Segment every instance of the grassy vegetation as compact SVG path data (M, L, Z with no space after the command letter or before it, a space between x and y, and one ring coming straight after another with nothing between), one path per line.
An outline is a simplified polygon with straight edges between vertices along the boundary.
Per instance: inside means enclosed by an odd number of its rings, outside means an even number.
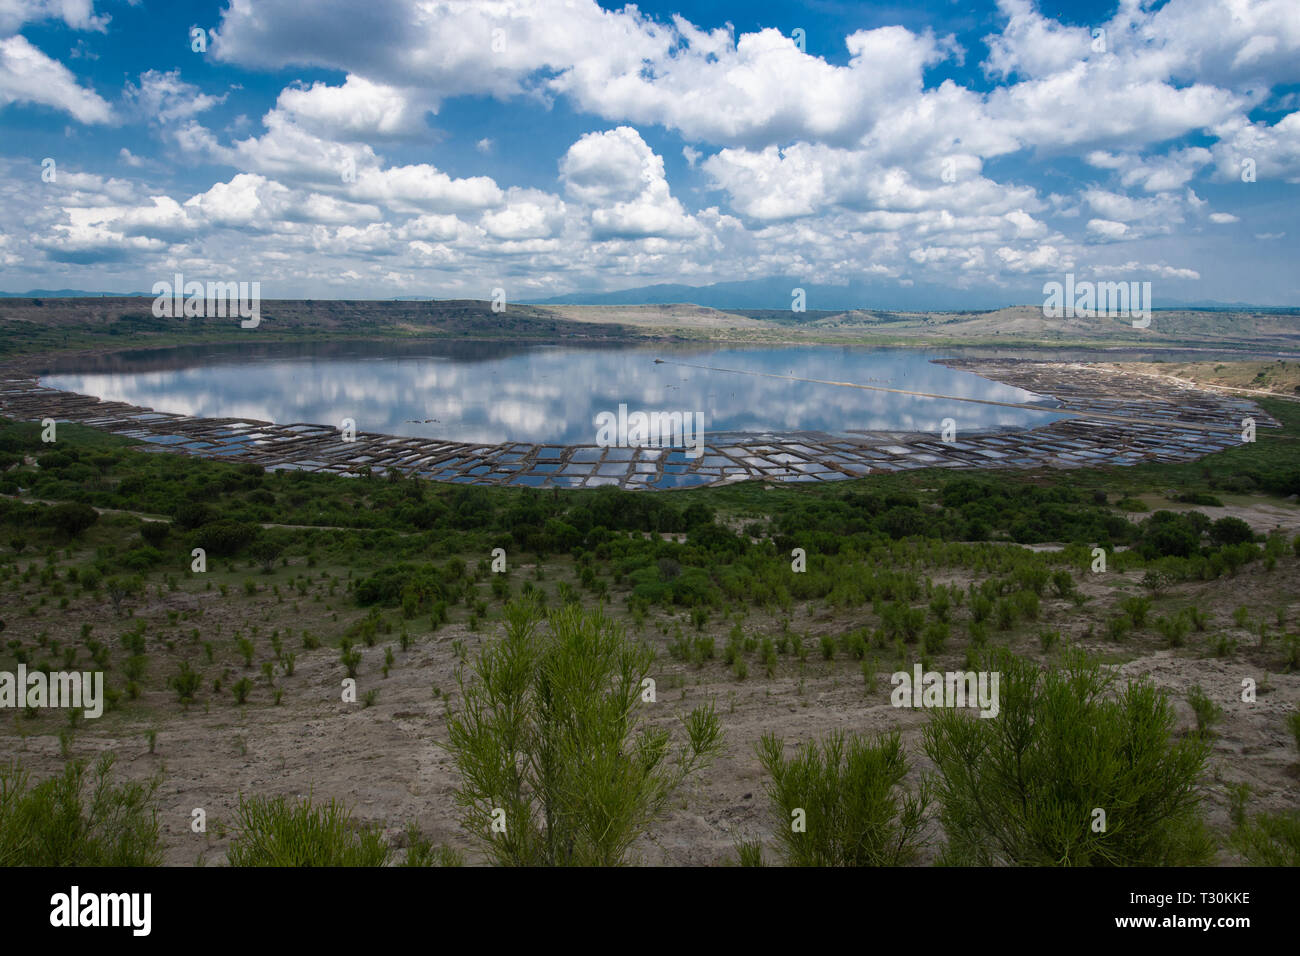
M284 797L269 798L241 795L228 856L231 866L271 866L275 867L322 866L382 866L389 858L389 849L378 827L355 825L348 810L333 799L322 806L314 806L309 799L291 801Z

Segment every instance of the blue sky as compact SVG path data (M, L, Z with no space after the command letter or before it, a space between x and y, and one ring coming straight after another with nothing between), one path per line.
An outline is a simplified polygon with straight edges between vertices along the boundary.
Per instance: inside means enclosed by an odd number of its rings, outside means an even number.
M185 4L119 0L0 0L0 291L49 288L144 292L178 271L193 279L261 281L264 297L488 296L500 286L511 301L669 282L696 285L790 275L812 285L868 284L881 290L937 287L1030 302L1067 273L1100 280L1152 281L1155 303L1212 300L1300 306L1295 219L1300 178L1300 5L1292 0L1181 0L1111 3L958 2L646 3L633 7L579 0L479 3L400 0L246 0Z

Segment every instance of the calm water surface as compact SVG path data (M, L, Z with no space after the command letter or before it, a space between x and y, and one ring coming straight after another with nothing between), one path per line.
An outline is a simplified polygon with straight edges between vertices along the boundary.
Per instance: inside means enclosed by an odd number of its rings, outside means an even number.
M516 346L505 344L420 345L368 343L150 350L96 357L49 369L40 380L49 386L190 416L248 418L284 424L304 422L336 425L350 417L361 431L472 442L594 443L596 414L626 404L629 411L704 412L707 432L778 435L808 430L844 435L860 430L939 431L943 418L953 417L960 431L1028 429L1055 420L1051 399L931 362L951 352L830 346L729 348ZM673 362L812 379L866 384L993 401L1043 403L1044 410L1007 408L677 366Z

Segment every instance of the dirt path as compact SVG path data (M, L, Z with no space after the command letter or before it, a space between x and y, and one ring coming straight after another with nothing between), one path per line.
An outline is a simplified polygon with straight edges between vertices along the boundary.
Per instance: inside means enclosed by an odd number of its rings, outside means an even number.
M301 530L377 531L383 531L402 536L409 536L420 532L406 532L387 529L375 529L340 526L291 524L268 522L259 522L258 526L265 529L277 528ZM98 514L117 514L128 515L143 520L172 524L175 520L171 517L121 509L117 509L92 506ZM2 497L30 504L39 504L54 505L64 503L59 501L12 495L0 495Z
M1292 395L1277 391L1265 389L1256 389L1218 384L1206 381L1199 381L1157 371L1143 366L1139 373L1159 380L1183 387L1202 390L1281 399L1294 402L1300 402L1300 396ZM1135 365L1129 364L1126 369L1131 372ZM1125 366L1114 366L1121 369Z

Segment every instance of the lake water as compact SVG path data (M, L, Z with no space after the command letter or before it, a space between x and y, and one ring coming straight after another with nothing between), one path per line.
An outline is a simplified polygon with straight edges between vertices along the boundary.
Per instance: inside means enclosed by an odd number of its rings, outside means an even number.
M195 417L248 418L284 424L303 422L333 425L352 418L358 431L481 443L522 442L587 445L596 442L596 416L625 404L629 411L703 413L707 432L776 435L810 431L844 435L859 431L940 431L942 419L953 418L961 432L1026 429L1055 421L1051 399L931 362L953 352L828 346L726 348L517 346L506 344L463 343L443 345L368 342L215 347L138 351L81 359L49 368L40 381L52 387ZM752 373L872 385L989 401L1042 404L1042 409L1009 408L761 376ZM714 371L671 363L735 370Z

